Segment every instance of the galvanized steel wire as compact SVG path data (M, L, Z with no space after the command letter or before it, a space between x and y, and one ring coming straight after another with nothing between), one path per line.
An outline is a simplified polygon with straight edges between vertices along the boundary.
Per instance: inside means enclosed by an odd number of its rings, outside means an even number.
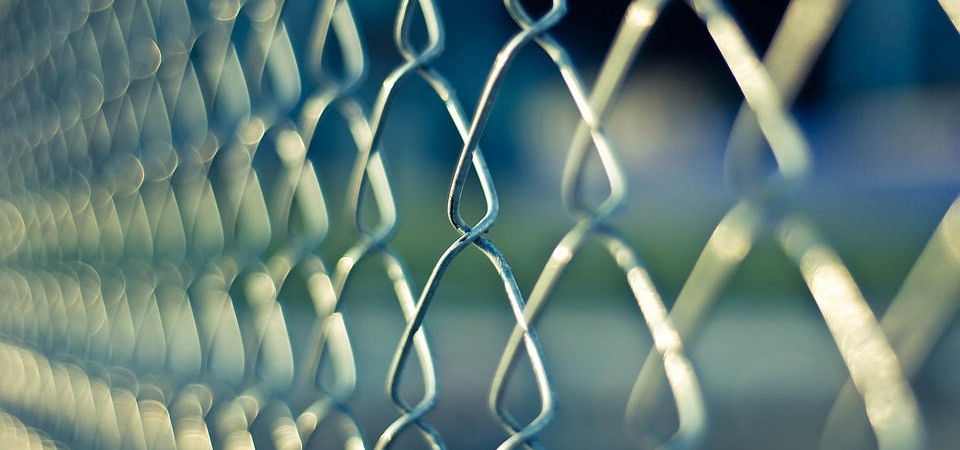
M514 324L491 382L488 412L505 430L498 449L545 448L540 436L561 405L536 326L569 264L588 245L598 244L618 266L651 333L654 345L630 394L623 421L641 446L677 449L706 448L707 407L694 368L686 353L735 270L762 236L774 238L802 275L852 377L832 411L827 433L861 404L881 450L924 448L923 421L909 381L959 308L958 205L951 206L886 315L878 322L846 267L813 222L792 208L789 193L802 188L810 170L810 146L790 109L848 3L844 0L792 1L765 55L758 55L722 0L688 0L687 4L704 23L745 98L726 150L725 170L735 204L719 222L670 310L643 262L644 249L630 242L611 220L628 200L627 176L604 126L640 49L668 1L631 1L592 88L565 47L550 31L567 15L566 1L553 0L545 12L533 14L518 0L503 3L516 28L491 64L473 113L467 111L435 63L445 50L444 23L435 0L400 0L392 33L399 62L383 80L368 80L368 55L354 10L359 0L322 0L311 6L309 42L293 44L284 13L291 0L10 0L0 3L0 258L0 444L12 448L194 449L217 448L312 448L333 438L321 428L334 424L338 449L390 449L401 436L412 432L427 449L448 448L428 414L438 401L439 374L425 323L447 270L465 249L476 248L496 271ZM560 196L574 225L559 239L529 294L522 292L507 259L488 234L500 211L497 185L479 146L507 74L526 48L542 50L556 68L580 118L566 155ZM425 284L418 285L392 241L400 218L387 160L393 143L383 136L399 92L415 78L424 81L445 111L462 142L451 177L446 213L457 236L438 257ZM396 406L396 418L383 430L364 430L352 404L358 371L343 309L357 265L376 260L395 296L387 305L405 325L388 371L384 395ZM344 201L353 231L352 245L335 261L325 261L320 251L337 216L328 209L328 191L308 150L325 141L316 128L329 116L340 116L356 148ZM295 353L280 291L302 281L314 314L307 344ZM537 414L528 421L518 420L508 405L506 388L522 361L529 362L536 386ZM461 208L465 187L476 177L486 212L473 224ZM591 158L599 162L608 194L597 202L583 187ZM410 400L400 393L411 364L417 364L422 397ZM654 429L651 417L675 412L679 425L675 430ZM766 141L777 164L772 176L756 166ZM365 82L380 89L368 108L358 91ZM903 323L920 300L926 307L920 325ZM954 24L960 23L957 2L940 1ZM272 152L279 165L256 164L260 152Z

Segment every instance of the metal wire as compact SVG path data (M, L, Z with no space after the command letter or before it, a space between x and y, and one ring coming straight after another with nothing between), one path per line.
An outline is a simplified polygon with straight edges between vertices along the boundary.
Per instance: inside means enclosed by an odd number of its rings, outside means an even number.
M436 68L446 42L443 16L434 0L399 0L392 34L398 63L384 78L370 81L378 91L369 109L362 99L370 63L354 2L275 0L0 0L0 445L12 448L181 449L309 448L390 449L412 431L422 447L447 449L442 429L432 424L430 413L440 400L438 364L424 325L451 264L472 247L488 258L513 318L488 397L489 416L505 431L497 450L545 448L543 436L561 403L536 327L570 263L593 241L617 264L652 336L653 346L630 393L623 421L640 448L709 448L707 405L694 365L686 355L733 274L761 238L777 241L804 279L850 375L827 421L823 445L850 438L844 430L861 411L881 450L925 448L923 418L909 383L959 310L960 199L951 206L879 323L845 264L814 223L792 204L790 194L803 188L811 169L811 149L790 108L848 5L846 0L792 1L763 59L753 50L741 26L721 0L686 1L703 23L744 96L725 154L724 171L735 202L715 228L671 309L641 259L645 249L631 242L613 220L628 201L628 175L605 125L650 30L658 23L668 0L632 0L590 90L565 45L550 32L567 17L567 1L555 0L537 15L518 0L503 4L516 29L501 47L487 73L471 116L459 101L452 83ZM529 46L541 49L556 68L579 117L566 157L558 196L575 224L561 236L526 298L506 257L489 234L501 210L495 180L480 145L508 75ZM462 142L451 176L446 212L456 237L437 258L424 284L418 285L394 239L401 213L387 159L396 144L386 137L386 122L404 114L398 93L418 77L438 99ZM361 265L377 262L399 308L385 305L404 326L388 370L384 395L398 410L385 429L366 430L353 398L359 381L350 321L344 311ZM331 115L341 118L355 151L344 198L352 242L331 267L323 255L336 215L328 207L330 182L321 178L316 152L333 152L319 125ZM536 385L536 416L524 423L509 406L507 386L516 375L523 349ZM303 292L310 302L306 342L296 342L285 292ZM481 188L485 212L475 224L466 219L462 202L472 176ZM411 401L400 394L414 354L422 396ZM607 193L597 202L585 187L595 158ZM940 0L944 11L960 31L958 2ZM767 143L777 168L766 174L758 162ZM657 417L676 413L678 426L667 431L656 427ZM310 12L306 42L296 39L303 9Z
M849 274L832 249L819 237L814 225L802 218L766 217L769 202L782 202L783 185L803 177L809 160L807 145L783 104L795 96L801 82L843 8L843 3L818 5L809 10L789 9L763 64L752 51L743 33L719 3L707 1L691 5L703 20L743 91L746 103L752 110L759 128L747 132L745 123L753 123L745 108L740 111L732 138L730 148L756 148L757 141L750 139L760 131L769 144L778 164L777 176L755 186L746 186L743 200L728 213L715 230L678 298L671 315L685 339L689 339L722 287L749 252L759 233L768 227L778 231L780 243L802 273L850 371L853 381L866 403L866 410L881 448L920 448L924 440L916 401L898 365L896 357ZM631 408L650 408L658 371L656 359L648 358L631 398ZM809 20L810 15L825 19L823 28L806 28L800 32L794 22ZM800 45L800 51L776 44L786 41ZM778 78L773 78L767 70L768 64L777 70ZM733 163L743 164L744 156L734 156ZM864 347L871 347L870 357L862 356ZM780 56L787 51L798 57ZM806 37L796 38L795 33L803 33Z

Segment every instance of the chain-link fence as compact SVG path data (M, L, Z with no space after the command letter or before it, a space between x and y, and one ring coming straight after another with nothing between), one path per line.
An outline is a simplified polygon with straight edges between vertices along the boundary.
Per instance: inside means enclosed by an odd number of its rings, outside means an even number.
M842 0L795 0L772 8L710 0L636 0L625 5L505 1L503 5L404 0L394 4L340 0L0 0L0 447L81 449L528 448L955 448L958 391L925 389L928 384L956 385L956 318L960 300L960 212L956 196L960 77L935 63L959 52L960 4L943 0L900 29ZM812 173L814 155L836 163L845 178L878 179L868 156L831 158L844 139L811 137L817 122L796 117L842 98L809 91L832 77L827 59L857 68L878 61L890 67L845 82L866 85L927 63L935 91L909 100L939 108L914 124L889 174L910 174L911 161L925 161L918 193L862 216L848 211L841 224L915 213L930 219L843 235L826 205L864 204L852 181L832 184ZM931 42L933 63L881 53L837 26L868 28L918 49ZM908 109L899 103L858 108L847 116ZM857 265L845 265L844 247L857 253L857 238L868 241ZM773 343L766 359L749 359L766 342ZM857 123L841 121L839 135L855 134ZM734 121L723 105L742 101ZM915 8L890 0L894 14ZM770 316L772 297L786 297ZM745 355L753 368L733 367ZM740 305L718 313L723 302Z

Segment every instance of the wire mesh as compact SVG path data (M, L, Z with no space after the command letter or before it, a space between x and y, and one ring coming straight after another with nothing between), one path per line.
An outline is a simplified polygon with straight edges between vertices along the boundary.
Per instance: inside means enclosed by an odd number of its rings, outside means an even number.
M718 222L670 308L625 225L614 220L630 198L623 153L605 129L642 48L670 1L630 1L591 86L554 29L569 19L565 0L533 8L517 0L503 2L513 29L502 44L479 23L472 39L494 41L498 51L486 74L471 114L459 100L440 57L475 58L466 49L446 48L445 22L434 0L400 0L391 31L382 19L368 25L377 33L392 33L391 68L381 79L373 73L356 0L45 0L0 0L0 149L3 153L0 175L0 444L6 448L151 449L262 448L449 448L443 427L434 425L443 358L436 355L426 325L451 267L473 248L497 274L492 289L510 311L512 331L477 338L505 346L489 379L488 417L500 427L496 449L543 449L556 411L564 405L537 327L574 259L594 242L615 265L650 333L652 347L626 400L622 423L605 423L601 434L627 429L638 448L715 448L708 425L711 408L698 377L712 367L693 364L688 354L737 269L761 239L775 240L802 277L850 376L825 420L823 445L856 438L867 429L881 450L926 448L925 420L910 382L960 309L959 199L950 207L879 322L837 250L793 198L810 177L813 151L791 108L848 6L845 0L790 1L765 53L758 54L737 18L721 0L690 0L684 3L703 23L743 96L722 161L733 205ZM501 208L495 178L480 146L509 76L536 52L547 55L578 115L557 189L571 226L557 241L527 294L494 238ZM424 264L433 268L420 284L407 263L422 253L394 243L404 203L399 200L387 154L410 145L390 140L386 122L406 113L397 105L409 84L428 86L418 102L439 104L460 141L444 158L452 164L445 211L455 237L425 236L447 247ZM345 314L354 285L388 286L393 298L375 306L404 325L387 345L395 349L380 396L392 403L395 413L377 430L357 412L358 365L355 329ZM341 144L323 125L334 118L352 153L339 161L319 154ZM509 385L529 375L535 395L513 399ZM346 250L333 252L333 228L349 222ZM941 0L943 11L960 30L960 3ZM342 196L319 169L345 175ZM466 204L479 198L484 212L474 222ZM376 91L369 108L364 102L366 85ZM774 163L772 172L762 164L768 148ZM297 295L308 299L309 308L294 306ZM376 267L377 277L365 276L360 267Z

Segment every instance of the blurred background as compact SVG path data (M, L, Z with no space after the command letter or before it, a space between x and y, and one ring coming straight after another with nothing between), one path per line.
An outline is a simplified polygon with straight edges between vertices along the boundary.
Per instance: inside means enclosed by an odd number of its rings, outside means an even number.
M841 257L878 319L884 313L960 191L960 34L937 1L879 0L850 2L790 109L813 150L813 170L783 208L805 212ZM605 127L630 183L626 206L610 223L637 249L669 310L712 232L741 196L724 178L724 154L743 94L701 19L683 2L666 4L631 68ZM684 344L701 383L708 424L701 448L877 448L869 433L849 432L855 441L834 442L823 438L830 411L849 374L800 272L771 236L761 236L725 288L695 338ZM652 340L622 271L600 245L592 244L573 257L537 326L557 396L557 416L539 435L546 449L639 448L623 424L627 399ZM523 294L528 294L561 237L577 223L561 201L563 162L580 117L555 65L541 49L529 44L509 68L480 142L498 191L501 211L488 236L505 255ZM452 449L493 449L507 437L486 408L493 374L514 323L501 280L483 253L469 247L449 266L426 317L440 385L435 409L426 415ZM382 139L400 218L389 244L404 261L417 288L423 287L442 252L460 235L447 221L446 200L462 142L442 103L423 80L414 77L401 81L383 122ZM405 324L384 271L374 260L359 263L339 301L356 359L357 389L349 402L370 443L399 415L382 388ZM446 32L444 50L432 65L453 85L469 120L498 51L519 29L500 2L436 2ZM321 118L305 154L316 170L329 216L329 233L313 251L331 269L361 237L349 218L349 184L358 151L344 119L331 115ZM952 449L960 445L960 321L954 314L911 380L932 449ZM567 15L549 32L566 48L586 86L592 87L629 2L569 0ZM370 110L389 73L404 61L393 42L396 2L352 0L351 5L368 61L367 73L352 95ZM54 72L58 89L71 82L70 65L42 56L25 37L46 27L32 0L0 0L2 60L53 60L53 70L38 63L28 73ZM324 83L309 74L307 59L318 1L286 0L279 14L298 64L299 94L282 116L296 121ZM161 0L84 0L67 22L66 36L107 14L124 18L124 8L190 12L193 40L218 2ZM277 294L296 364L308 353L315 313L304 275L293 273ZM789 2L730 0L725 3L760 56L766 51ZM78 170L67 156L48 175L24 182L9 174L26 166L6 163L5 199L49 185L72 187L60 177L79 174L91 186L102 184L96 158ZM17 103L14 93L28 82L5 81L0 131L14 137L24 133L23 104L42 96L67 116L57 94L42 92ZM523 423L536 415L539 405L529 367L522 362L508 389L509 403ZM272 144L264 143L250 162L264 189L277 183L284 163ZM97 448L15 408L1 403L0 408L67 448ZM191 129L171 110L173 160L189 161ZM242 127L209 99L200 118L226 137ZM18 248L3 263L14 269L74 258L69 252L24 255ZM27 139L7 139L0 149L11 161L40 160ZM0 330L3 341L90 369L70 357ZM483 196L472 179L463 199L469 221L484 215ZM239 48L252 31L239 20L229 39ZM395 448L426 448L414 432L399 437ZM166 375L133 363L127 368L143 380ZM219 172L220 151L209 176L215 190L230 177ZM420 398L415 368L403 387L410 398ZM185 58L199 68L205 51L187 48ZM339 50L330 44L326 61L340 71ZM549 1L524 1L531 12L547 12ZM240 319L252 313L236 293L234 301ZM123 20L118 20L132 56L137 53ZM166 57L162 27L153 48ZM105 154L117 154L117 138L107 138ZM198 269L187 237L184 260ZM105 63L99 89L110 91ZM952 283L960 273L945 270L943 284ZM423 42L425 33L417 22L413 41ZM135 98L133 85L113 99ZM53 1L46 15L69 7ZM94 48L106 62L110 47ZM159 267L156 250L145 260ZM116 264L139 257L126 252ZM109 91L101 108L109 110Z

